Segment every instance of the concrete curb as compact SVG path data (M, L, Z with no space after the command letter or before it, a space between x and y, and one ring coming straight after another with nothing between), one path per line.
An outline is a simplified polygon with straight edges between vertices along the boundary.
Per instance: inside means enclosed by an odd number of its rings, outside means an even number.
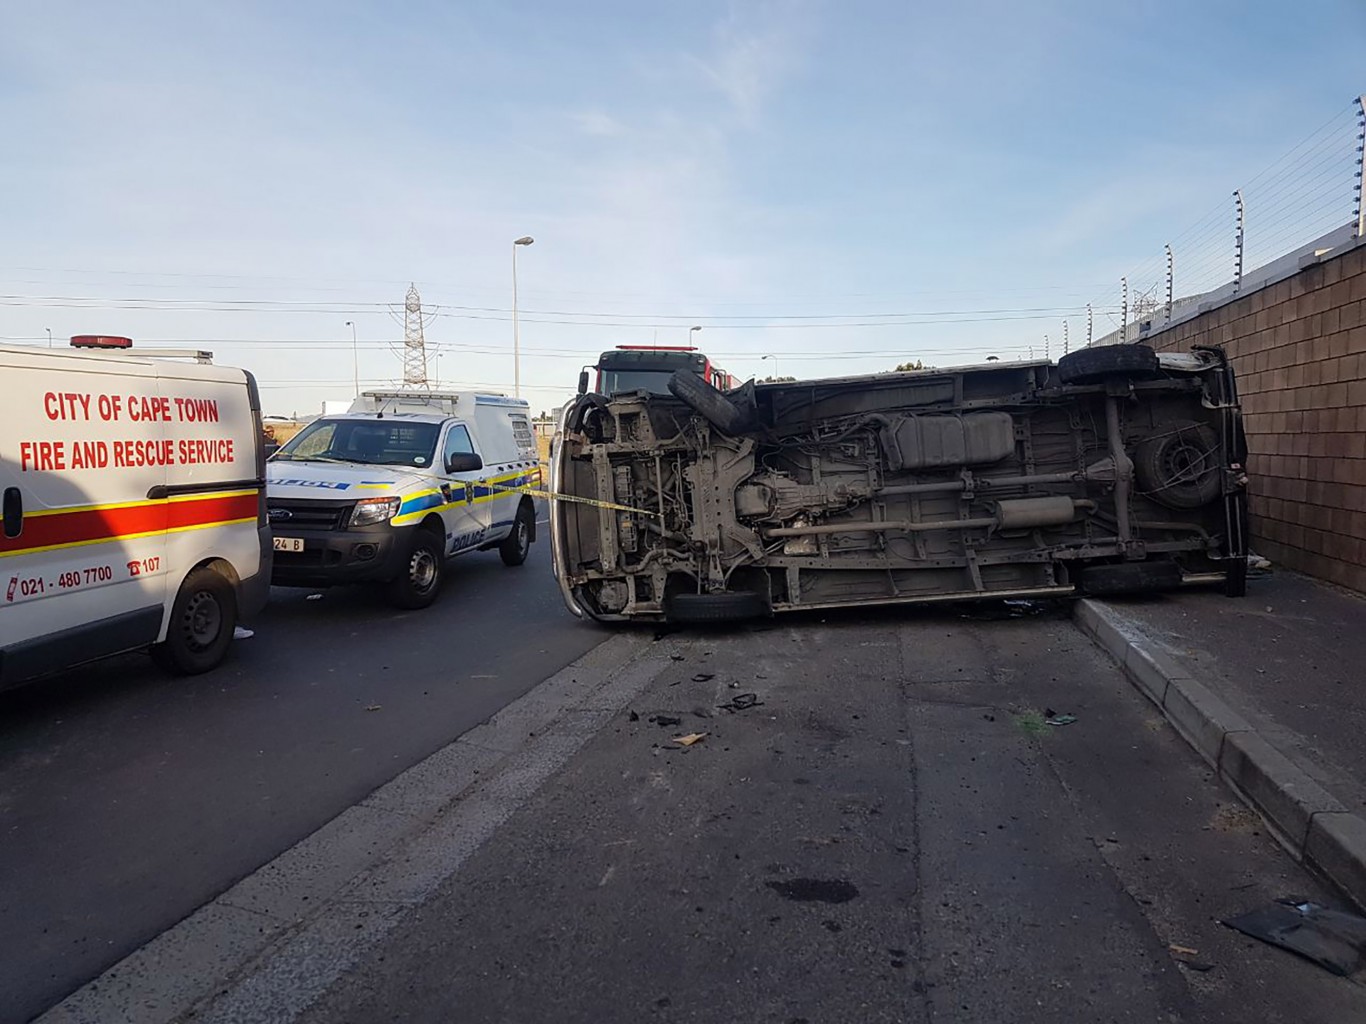
M431 756L419 762L38 1017L37 1024L169 1024L180 1021L290 1021L459 868L507 818L669 663L638 635L618 633Z
M1362 909L1366 909L1366 821L1346 807L1255 731L1254 727L1112 607L1093 599L1082 599L1075 607L1074 622L1121 665L1131 682L1158 707L1186 741L1250 807L1266 821L1271 831L1293 856L1326 878Z

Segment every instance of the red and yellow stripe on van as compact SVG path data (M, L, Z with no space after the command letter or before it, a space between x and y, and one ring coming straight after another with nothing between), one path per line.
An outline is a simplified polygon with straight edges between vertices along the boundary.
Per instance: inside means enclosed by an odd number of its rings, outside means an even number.
M244 489L140 501L35 511L25 514L21 534L11 539L0 534L0 557L139 538L170 532L181 532L257 521L258 511L258 489Z

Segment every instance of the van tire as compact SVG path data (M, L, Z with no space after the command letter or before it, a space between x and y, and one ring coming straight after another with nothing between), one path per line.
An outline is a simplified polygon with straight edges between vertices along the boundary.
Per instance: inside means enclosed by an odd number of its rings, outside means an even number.
M718 623L772 616L772 609L766 596L755 591L727 591L719 593L678 593L668 598L665 607L666 617L670 622L687 623Z
M234 587L223 575L209 568L200 567L193 570L182 583L174 601L165 641L154 646L151 653L160 668L177 675L194 675L210 671L224 660L232 640L237 622L237 602Z
M396 607L407 610L416 610L428 607L435 601L440 591L445 572L445 560L441 542L434 533L426 529L419 529L415 533L411 546L399 574L388 586L388 600Z
M718 389L690 370L677 370L669 377L668 390L719 430L730 435L737 435L745 432L749 417Z
M1099 382L1111 377L1128 378L1145 378L1157 375L1160 365L1155 352L1149 345L1125 343L1083 349L1061 356L1057 363L1058 375L1063 384L1082 384Z
M1081 571L1079 581L1081 590L1085 595L1098 596L1151 593L1177 589L1182 585L1182 571L1175 562L1168 560L1154 560L1113 564L1104 564L1085 567Z
M513 567L522 565L529 555L534 527L534 515L529 507L524 504L519 507L511 530L508 535L500 544L498 548L501 559L506 566Z

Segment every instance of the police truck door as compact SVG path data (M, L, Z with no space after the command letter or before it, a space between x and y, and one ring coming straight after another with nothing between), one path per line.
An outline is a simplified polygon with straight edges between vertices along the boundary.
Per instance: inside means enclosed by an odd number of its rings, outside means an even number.
M446 501L442 511L447 537L447 554L451 555L476 547L484 541L488 529L490 504L486 487L480 485L485 474L466 425L459 423L450 423L442 443L442 460L439 468L444 474L440 485ZM481 468L470 468L477 464Z

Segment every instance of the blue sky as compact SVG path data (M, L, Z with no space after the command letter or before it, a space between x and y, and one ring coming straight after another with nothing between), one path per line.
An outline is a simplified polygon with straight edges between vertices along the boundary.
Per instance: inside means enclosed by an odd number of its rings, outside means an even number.
M385 310L414 280L438 314L427 327L443 382L511 387L511 239L530 233L537 242L519 253L523 391L539 409L557 403L598 350L620 343L685 343L690 325L703 325L697 342L739 375L771 372L809 376L879 371L916 356L939 365L1042 351L1046 332L1057 356L1064 318L1074 341L1085 331L1084 303L1097 304L1097 334L1113 326L1122 273L1139 289L1160 279L1162 243L1186 235L1178 250L1178 290L1220 283L1234 189L1291 153L1249 190L1249 238L1289 246L1316 227L1347 220L1353 97L1366 90L1366 5L1359 0L1233 3L960 2L436 3L13 3L0 10L0 117L8 139L0 170L0 336L27 341L94 331L129 334L149 344L190 342L259 374L271 412L308 412L351 393L350 319L357 323L363 381L386 384L400 375L398 326Z

